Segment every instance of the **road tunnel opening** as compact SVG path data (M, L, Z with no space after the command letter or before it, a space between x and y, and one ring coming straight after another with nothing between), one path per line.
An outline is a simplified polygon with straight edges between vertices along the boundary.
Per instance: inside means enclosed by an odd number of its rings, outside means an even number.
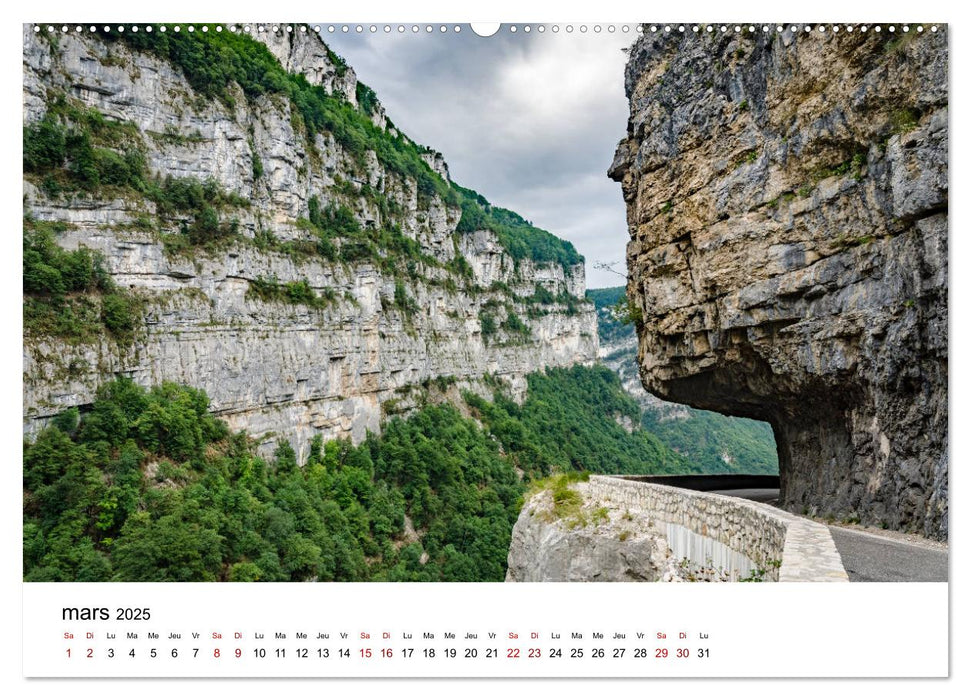
M736 347L734 361L720 365L715 369L665 379L662 383L651 377L651 387L668 400L677 401L705 411L712 411L758 423L771 443L775 459L775 483L753 481L714 487L711 482L700 482L703 490L779 488L776 504L795 513L826 516L832 514L836 504L849 510L866 497L866 487L851 471L859 446L853 443L854 410L863 402L862 393L852 381L837 385L827 382L784 385L761 357ZM771 500L771 495L762 493L755 500Z

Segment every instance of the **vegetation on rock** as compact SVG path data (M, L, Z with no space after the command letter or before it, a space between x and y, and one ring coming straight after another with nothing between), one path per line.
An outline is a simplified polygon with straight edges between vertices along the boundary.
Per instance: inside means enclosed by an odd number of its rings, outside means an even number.
M121 342L130 343L141 323L142 303L134 294L120 289L114 284L99 254L85 248L69 251L57 245L56 236L66 230L66 225L58 222L41 222L27 217L23 223L23 287L24 297L23 316L25 336L54 336L73 342L95 342L105 335Z
M457 227L458 232L471 232L477 230L490 230L496 234L501 244L516 261L528 258L542 262L557 262L565 268L582 263L583 259L570 242L556 237L544 230L534 226L515 212L491 205L486 199L473 190L461 187L453 183L452 187L461 195L462 216Z
M257 298L263 301L305 306L314 309L320 309L325 308L336 300L336 293L331 289L326 289L319 292L312 287L307 280L292 281L281 283L275 279L259 277L249 282L247 297Z
M462 207L459 232L483 229L493 230L515 261L528 257L541 262L556 262L568 267L583 261L572 244L532 225L514 212L493 206L481 195L443 179L420 157L427 150L396 131L381 129L370 120L378 102L373 90L361 83L357 84L357 109L340 94L328 94L323 87L310 84L304 76L288 73L264 45L248 36L231 32L216 32L213 25L208 32L167 32L112 34L109 39L126 43L133 49L151 52L178 67L196 92L233 106L238 94L235 85L250 99L265 95L280 95L287 98L299 114L310 144L317 133L330 133L352 157L362 164L369 150L387 170L415 181L420 201L436 196L449 205ZM345 65L328 48L337 65Z

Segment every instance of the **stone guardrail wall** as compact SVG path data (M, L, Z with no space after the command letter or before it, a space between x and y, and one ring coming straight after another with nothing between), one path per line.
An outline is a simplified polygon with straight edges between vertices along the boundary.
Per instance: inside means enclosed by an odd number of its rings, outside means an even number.
M822 525L767 505L730 496L694 491L652 483L591 474L587 493L596 498L652 512L658 521L683 526L704 537L708 537L762 565L771 560L782 561L777 573L779 581L826 582L849 581L828 529Z

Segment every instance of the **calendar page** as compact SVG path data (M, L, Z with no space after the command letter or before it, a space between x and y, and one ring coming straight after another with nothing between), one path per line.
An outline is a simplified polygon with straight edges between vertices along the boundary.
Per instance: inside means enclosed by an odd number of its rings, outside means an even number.
M940 678L949 676L948 275L949 26L944 23L650 22L472 23L461 22L27 22L22 25L22 674L40 687L50 678Z

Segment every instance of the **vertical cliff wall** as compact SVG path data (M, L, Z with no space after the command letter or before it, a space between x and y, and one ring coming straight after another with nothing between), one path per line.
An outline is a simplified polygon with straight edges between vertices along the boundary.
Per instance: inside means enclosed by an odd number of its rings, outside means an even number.
M947 156L948 115L947 30L902 33L773 31L767 32L646 33L631 49L625 81L631 108L627 137L620 143L610 175L621 183L629 211L628 294L639 311L639 359L644 386L664 399L771 422L778 445L783 502L789 509L848 517L940 538L947 537Z
M376 97L314 32L300 30L211 35L123 36L35 33L31 25L24 26L25 246L40 257L87 249L111 277L112 296L138 311L136 324L118 323L105 296L85 290L51 293L50 259L36 261L33 278L25 284L24 425L27 434L67 407L89 405L100 382L123 374L146 386L170 380L206 389L213 410L236 429L245 428L269 445L286 436L301 452L313 436L363 438L388 413L407 408L410 390L438 376L471 383L489 372L522 387L525 373L597 359L594 306L584 301L583 260L572 247L451 182L442 155L411 142L389 121ZM539 241L556 255L536 254L516 236Z

